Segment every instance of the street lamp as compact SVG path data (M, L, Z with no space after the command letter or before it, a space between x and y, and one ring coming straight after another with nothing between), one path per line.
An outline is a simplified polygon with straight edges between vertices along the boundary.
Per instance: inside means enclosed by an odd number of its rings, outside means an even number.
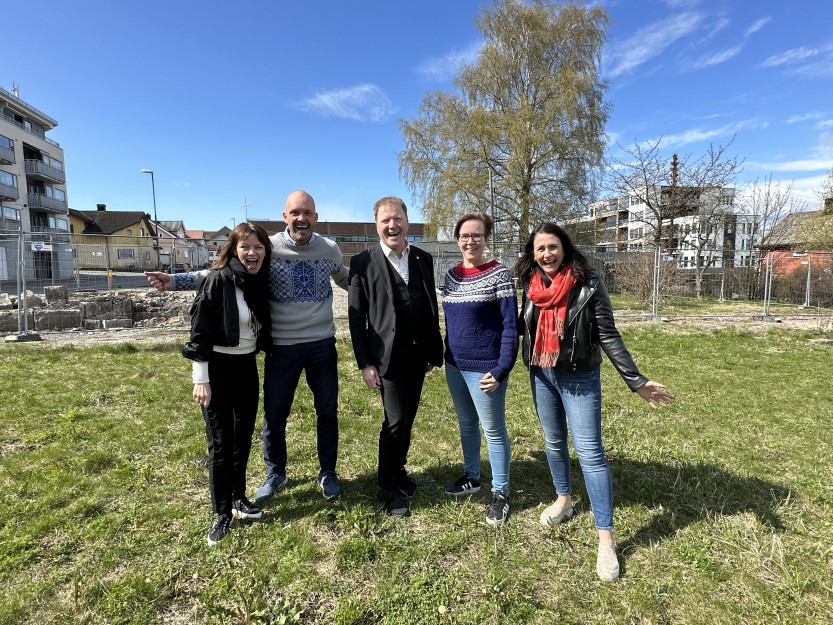
M153 170L149 169L141 169L140 172L152 175L151 176L153 197L154 217L154 223L155 245L157 253L157 269L160 269L161 261L159 248L158 227L155 193L155 183Z

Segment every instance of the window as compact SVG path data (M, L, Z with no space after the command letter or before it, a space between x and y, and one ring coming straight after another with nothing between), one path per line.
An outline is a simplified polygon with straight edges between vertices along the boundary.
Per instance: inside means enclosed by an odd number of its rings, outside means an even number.
M21 221L21 215L20 210L15 208L9 207L3 207L3 215L6 220L13 221Z
M68 220L64 219L58 219L57 222L57 228L60 230L64 231L68 231L69 227Z
M44 163L60 171L63 171L63 165L61 161L57 159L51 157L47 154L43 153L41 159Z
M129 229L128 227L127 232L127 236L132 236L132 229Z
M145 235L144 227L139 229L140 235L142 237L146 236Z
M127 249L121 248L117 250L117 254L119 259L134 259L134 249Z
M9 186L17 187L17 176L6 171L0 170L0 184L3 184Z
M10 139L2 135L0 135L0 147L5 147L9 149L13 149L14 145L14 142Z

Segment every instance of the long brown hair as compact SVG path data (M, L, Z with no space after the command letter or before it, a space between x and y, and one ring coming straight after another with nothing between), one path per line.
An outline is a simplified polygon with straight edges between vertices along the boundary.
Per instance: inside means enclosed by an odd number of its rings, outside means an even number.
M236 257L236 250L240 241L247 239L251 234L255 234L259 242L263 244L265 248L265 252L264 265L268 267L271 260L272 248L268 233L261 226L248 222L243 222L236 226L220 249L218 259L212 264L212 269L220 269L228 265L231 259Z
M563 265L570 265L578 283L583 283L586 277L592 270L585 256L575 247L566 231L555 223L545 221L531 232L524 246L523 254L516 265L516 274L523 286L528 285L535 271L540 272L548 285L549 279L535 260L534 249L534 240L537 234L548 234L556 236L560 240L564 255Z

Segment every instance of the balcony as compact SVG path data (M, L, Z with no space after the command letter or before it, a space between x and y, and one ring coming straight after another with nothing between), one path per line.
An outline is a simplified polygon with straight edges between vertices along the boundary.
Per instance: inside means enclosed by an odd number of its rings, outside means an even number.
M39 138L56 147L60 147L59 143L47 137L44 132L36 128L25 125L21 123L9 116L0 114L0 120L1 120L15 126L32 135Z
M68 214L68 205L66 201L58 200L39 193L30 193L28 195L28 204L30 208L40 208L52 212Z
M49 165L41 161L33 159L27 159L25 162L25 170L27 178L56 183L65 184L65 176L64 172Z
M6 165L10 165L15 163L15 158L14 151L12 148L5 146L0 146L0 164Z
M16 186L8 185L0 182L0 200L11 200L13 201L19 199L19 194L18 190Z

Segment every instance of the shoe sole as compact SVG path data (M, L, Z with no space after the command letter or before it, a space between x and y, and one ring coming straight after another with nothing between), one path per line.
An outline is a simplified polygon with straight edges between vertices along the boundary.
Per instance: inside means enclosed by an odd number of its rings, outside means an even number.
M452 496L456 497L468 495L477 493L481 490L480 486L458 492L453 492L445 491L448 496Z
M573 514L572 511L568 513L561 513L556 517L552 519L539 519L540 524L545 527L554 527L563 523L568 520L572 518Z
M274 496L287 485L288 481L288 477L285 477L283 481L274 488L274 489L270 494L258 497L256 493L254 503L258 505L269 500Z
M243 513L236 510L232 510L232 516L240 520L260 520L263 516L263 511L255 514Z

